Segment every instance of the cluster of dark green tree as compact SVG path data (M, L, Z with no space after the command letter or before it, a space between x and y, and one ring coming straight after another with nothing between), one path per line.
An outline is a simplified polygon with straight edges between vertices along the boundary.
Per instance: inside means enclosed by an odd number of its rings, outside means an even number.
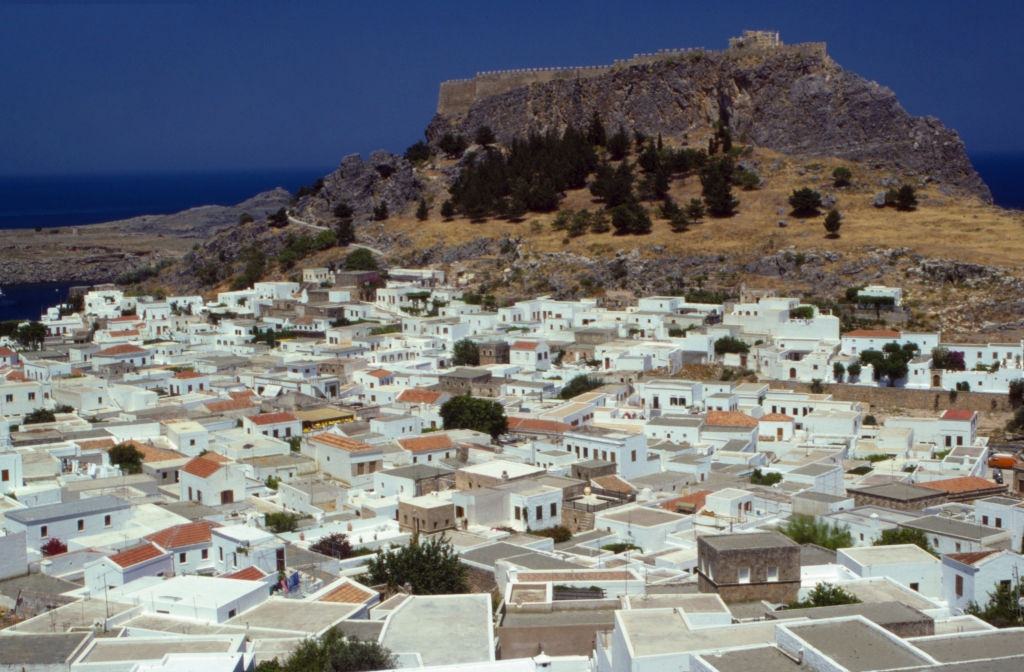
M972 603L967 607L966 612L979 618L998 628L1020 627L1024 625L1024 585L1019 579L1015 582L1006 581L997 583L995 591L989 593L989 601L983 605Z
M21 320L8 320L0 323L0 338L5 336L15 340L23 347L34 349L41 347L46 335L46 327L38 321L31 321L23 324Z
M797 601L788 605L789 609L811 608L861 603L861 601L857 596L841 587L827 582L822 582L815 585L804 600Z
M398 662L388 649L376 642L345 636L338 627L329 630L319 638L303 640L283 662L274 659L262 662L255 668L257 672L367 672L378 670L392 669L398 666Z
M503 434L507 431L507 419L502 404L483 398L466 395L461 395L448 400L441 406L440 413L445 429L469 429L488 434L494 439Z
M867 350L860 353L859 359L861 364L872 364L874 372L874 380L879 381L884 378L890 387L895 386L896 382L906 377L909 370L909 363L919 351L919 347L912 343L900 344L894 341L884 345L881 351L875 350Z
M366 573L361 580L368 585L386 585L393 590L406 589L418 595L469 593L468 570L460 561L450 542L444 536L435 536L424 539L419 535L415 535L408 545L386 549L368 560Z

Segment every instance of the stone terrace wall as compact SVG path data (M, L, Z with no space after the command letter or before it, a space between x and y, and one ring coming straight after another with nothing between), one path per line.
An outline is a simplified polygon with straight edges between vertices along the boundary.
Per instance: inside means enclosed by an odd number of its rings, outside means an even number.
M1007 395L976 392L957 392L955 402L947 390L924 390L825 383L825 392L831 394L838 400L864 402L873 407L879 406L888 407L898 406L910 409L940 411L953 408L984 412L1000 411L1005 412L1011 411ZM771 381L771 386L791 389L802 392L810 392L810 384L786 381Z

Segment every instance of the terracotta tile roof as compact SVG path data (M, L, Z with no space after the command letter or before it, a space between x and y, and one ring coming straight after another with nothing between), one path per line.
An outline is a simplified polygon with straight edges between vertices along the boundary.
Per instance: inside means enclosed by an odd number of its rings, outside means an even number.
M8 381L13 382L27 382L27 378L24 374L22 370L18 369L12 369L8 371L3 373L3 378Z
M405 390L398 395L397 401L405 403L420 403L435 404L443 397L445 393L441 391L418 388L411 388Z
M630 494L636 492L636 489L617 475L612 474L593 478L592 482L596 484L601 489L624 494Z
M785 414L779 413L770 413L763 416L759 419L762 422L792 422L795 420L790 416Z
M246 389L244 390L235 391L231 391L227 394L233 399L245 399L249 400L253 399L257 395L251 390Z
M137 314L130 314L132 315L121 316L113 318L108 319L108 322L130 322L139 321L139 318Z
M900 338L900 331L882 329L856 329L843 334L844 337L861 338Z
M517 574L517 582L547 582L570 581L622 581L635 579L633 574L624 570L572 570L570 571L538 572L526 572Z
M182 467L182 471L200 478L206 478L220 470L222 465L216 461L209 459L204 455L195 457Z
M758 421L752 417L741 412L735 411L708 411L706 418L706 426L711 427L754 428L758 426Z
M998 552L997 550L989 549L981 551L947 554L947 557L967 565L973 565L983 559Z
M1001 485L983 478L974 476L964 476L925 482L914 484L920 487L945 492L951 494L956 494L967 493L977 491L984 491L996 489L1005 490L1006 485Z
M346 582L318 598L318 601L326 602L339 603L361 604L374 596L374 593L363 589L356 585L350 582Z
M139 336L140 332L136 329L125 329L127 330L110 331L109 335L113 337L122 337Z
M560 434L571 430L573 428L569 424L556 421L535 418L513 417L509 417L507 421L508 431L513 432L535 433Z
M455 448L455 444L447 434L441 433L437 434L430 434L413 438L399 439L398 442L402 448L411 452L418 453L448 450Z
M267 425L291 422L297 422L298 420L296 416L289 412L272 412L247 417L252 422L257 425Z
M222 575L218 578L254 581L261 581L268 575L256 566L250 566L229 574Z
M324 433L310 437L310 441L318 442L332 447L341 449L353 453L357 453L370 452L378 449L366 443L331 433Z
M239 399L218 400L203 403L207 410L212 413L221 413L231 411L251 409L256 405L248 398L237 398Z
M381 379L387 378L393 375L392 372L388 371L384 369L374 369L376 370L367 371L367 374L376 378Z
M142 348L129 344L119 344L94 353L94 357L98 356L102 357L111 356L135 354L145 353L147 351Z
M205 375L191 370L176 371L174 377L176 379L191 379L203 377Z
M141 544L131 547L109 557L111 561L123 568L131 567L141 563L162 556L164 553L152 543L146 542Z
M123 442L136 448L143 455L142 461L147 463L152 462L159 462L183 458L185 455L176 451L155 446L136 440L131 440Z
M713 492L709 490L703 490L669 500L661 504L661 508L675 513L679 507L690 508L694 511L699 511L704 508L706 501L706 497Z
M201 520L170 527L147 536L146 539L165 549L172 550L204 543L211 543L211 529L221 526L214 521Z
M532 351L537 349L541 344L537 342L521 341L516 341L511 345L510 350L528 351Z
M0 347L0 356L5 358L17 355L15 351L7 347Z
M976 413L977 412L965 409L948 409L943 413L941 417L943 420L964 421L969 421L973 419Z

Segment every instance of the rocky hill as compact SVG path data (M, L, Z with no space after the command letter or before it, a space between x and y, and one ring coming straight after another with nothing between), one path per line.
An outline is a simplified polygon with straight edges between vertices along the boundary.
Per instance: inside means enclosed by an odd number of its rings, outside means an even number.
M235 205L211 205L199 206L175 213L162 215L145 215L106 223L107 226L116 228L126 233L154 233L169 236L204 239L238 223L239 219L245 213L256 219L263 218L269 214L289 205L292 197L288 191L279 187L251 197Z
M909 116L890 89L843 69L829 57L823 44L745 46L742 41L725 51L692 50L637 58L605 68L534 73L489 73L442 88L438 113L427 128L427 137L435 143L448 131L471 136L479 126L489 126L501 140L568 125L582 129L595 111L611 130L622 124L626 129L684 139L703 147L717 121L728 125L739 142L790 154L831 157L881 164L905 175L935 180L950 188L991 201L991 194L970 163L959 135L934 118Z

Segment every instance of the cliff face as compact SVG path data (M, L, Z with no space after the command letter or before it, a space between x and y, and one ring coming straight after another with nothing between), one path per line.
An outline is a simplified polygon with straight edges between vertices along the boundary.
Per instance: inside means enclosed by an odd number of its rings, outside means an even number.
M303 198L296 204L295 211L299 217L310 221L329 222L334 219L333 209L343 201L351 208L356 221L364 222L370 219L374 208L382 204L386 205L390 214L400 213L411 202L420 196L421 186L409 161L400 156L383 151L375 151L365 161L358 153L344 157L337 169L323 178L323 186L315 194Z
M470 135L480 126L489 125L501 141L536 130L561 129L568 125L584 126L596 109L610 131L620 125L651 135L659 133L700 146L718 120L728 123L737 141L792 154L836 157L884 165L906 175L933 179L958 191L973 194L990 203L991 194L970 163L960 136L933 118L912 117L901 107L893 91L841 68L826 55L823 45L796 45L746 52L694 51L616 66L600 72L531 83L492 95L481 95L482 88L462 108L436 115L426 131L429 139L436 142L448 130Z

